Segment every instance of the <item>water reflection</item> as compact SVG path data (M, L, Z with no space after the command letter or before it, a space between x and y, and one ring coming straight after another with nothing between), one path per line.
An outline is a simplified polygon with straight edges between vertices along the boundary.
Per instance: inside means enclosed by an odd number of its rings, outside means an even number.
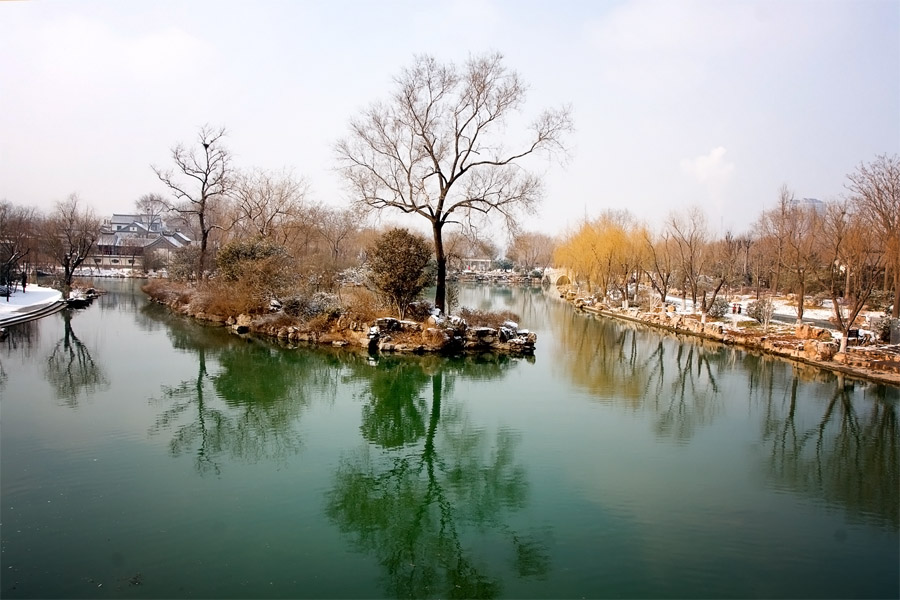
M825 393L814 403L803 397L799 378L795 377L780 398L771 392L775 386L762 386L764 406L762 428L763 441L768 450L767 475L772 484L843 507L849 515L890 525L895 531L900 525L900 432L897 421L897 401L889 398L892 394L887 387L852 383L834 375L832 383L820 386ZM858 385L872 389L874 398L867 402L854 402Z
M900 521L900 430L897 423L898 388L849 380L831 372L706 341L672 335L633 324L572 313L557 316L559 341L568 351L561 353L566 374L600 401L619 403L631 410L647 411L652 415L655 435L687 444L699 430L726 413L726 407L747 398L751 406L759 406L762 422L760 444L768 449L766 471L772 485L837 504L856 518L873 519L897 529Z
M0 341L0 349L2 349L2 356L0 356L0 391L5 387L8 377L3 358L11 357L20 354L28 359L32 358L39 336L40 329L34 320L7 327L4 335Z
M489 557L480 556L474 540L481 534L498 536L518 574L523 577L543 577L549 568L549 553L539 537L515 531L504 523L503 516L526 505L529 490L524 467L515 460L519 434L502 428L492 435L471 423L461 405L454 402L453 385L460 377L500 378L514 362L508 359L477 360L449 360L432 357L422 359L388 357L371 364L357 363L352 369L352 379L366 383L361 432L370 443L341 461L327 504L327 515L352 539L359 550L373 554L385 570L387 595L404 598L447 596L457 598L491 598L501 594L501 579L485 567Z
M571 311L562 321L558 333L560 344L567 350L561 354L566 375L601 401L625 403L630 408L648 410L655 414L654 429L659 436L685 442L691 439L699 427L710 424L722 408L722 399L719 393L720 370L728 367L730 350L720 345L691 340L678 340L640 326L605 319L591 318Z
M169 320L169 336L174 347L192 355L196 361L196 375L175 385L163 386L162 399L153 400L165 407L149 431L153 435L169 432L172 436L169 446L172 456L193 455L198 472L220 474L224 457L241 461L282 460L300 450L301 440L297 424L312 395L326 397L333 393L338 377L332 361L326 354L285 352L263 341L233 336L220 328L205 326L192 321L157 313L148 307L144 314Z
M94 360L89 349L75 334L72 326L73 310L65 309L59 313L63 320L63 338L53 346L46 360L45 367L45 377L55 391L58 399L68 406L73 408L77 406L80 400L107 386L109 382L100 364Z

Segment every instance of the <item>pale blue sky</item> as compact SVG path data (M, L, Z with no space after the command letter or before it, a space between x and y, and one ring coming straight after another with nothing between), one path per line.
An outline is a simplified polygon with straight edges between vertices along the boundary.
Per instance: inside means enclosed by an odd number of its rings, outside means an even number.
M880 153L900 154L900 0L739 2L718 1L525 2L513 0L257 2L207 1L38 1L0 2L0 199L45 209L74 191L102 214L129 211L140 194L163 191L149 164L168 165L168 149L178 141L192 141L200 124L225 125L229 131L228 144L240 167L289 168L309 181L313 198L336 205L347 202L334 163L333 143L345 133L349 119L371 102L388 97L392 79L418 52L461 63L468 55L499 50L530 85L523 120L552 105L572 104L577 132L570 137L571 155L565 164L541 164L547 192L539 214L526 225L555 233L607 208L625 208L654 226L673 211L697 204L704 208L712 226L742 230L776 199L779 186L786 183L801 197L834 198L843 193L846 173Z

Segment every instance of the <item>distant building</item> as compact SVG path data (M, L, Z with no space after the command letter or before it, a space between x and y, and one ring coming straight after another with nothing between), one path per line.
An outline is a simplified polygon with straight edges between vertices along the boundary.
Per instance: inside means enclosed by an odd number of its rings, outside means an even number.
M789 201L789 207L794 208L808 208L812 209L819 214L824 214L825 210L825 203L818 199L812 198L806 198L798 199L794 198Z
M102 223L99 238L96 245L96 253L85 262L84 267L107 268L133 268L144 269L144 258L158 253L163 263L168 263L170 252L189 245L193 242L190 237L176 228L169 227L162 217L143 214L115 214Z

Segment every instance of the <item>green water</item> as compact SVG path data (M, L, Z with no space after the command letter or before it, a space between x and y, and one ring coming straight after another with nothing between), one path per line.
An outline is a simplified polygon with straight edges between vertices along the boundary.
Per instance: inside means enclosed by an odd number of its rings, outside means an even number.
M0 597L86 598L673 597L897 598L900 593L900 438L897 388L872 385L727 348L581 315L540 290L464 287L461 301L470 307L514 309L539 337L535 358L370 357L349 352L286 348L193 323L148 303L132 283L108 281L109 293L85 311L59 314L13 329L0 351Z

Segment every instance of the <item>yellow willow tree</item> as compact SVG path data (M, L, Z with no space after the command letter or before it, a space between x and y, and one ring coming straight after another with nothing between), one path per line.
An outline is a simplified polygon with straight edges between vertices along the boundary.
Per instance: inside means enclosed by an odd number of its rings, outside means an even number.
M575 231L564 237L554 256L557 265L570 270L578 281L586 281L589 292L594 292L599 299L605 300L610 292L617 292L626 307L629 299L629 284L637 283L636 276L640 269L644 257L642 228L627 211L606 211L595 219L584 221Z

